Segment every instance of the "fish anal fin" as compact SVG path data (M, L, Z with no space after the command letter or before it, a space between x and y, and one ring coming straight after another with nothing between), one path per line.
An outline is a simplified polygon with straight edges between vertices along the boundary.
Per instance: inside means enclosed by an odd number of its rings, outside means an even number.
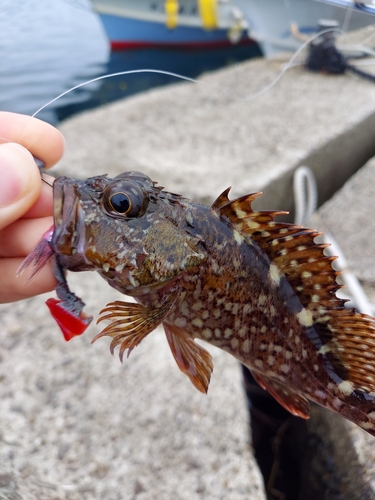
M279 404L280 404L289 412L294 415L305 419L309 419L309 411L310 405L307 399L287 386L276 381L256 371L250 370L255 379L261 387L269 392Z
M108 336L112 338L110 346L110 350L113 355L115 347L120 345L119 357L122 363L124 353L128 348L128 356L133 349L150 333L161 323L170 310L175 301L175 296L171 296L160 308L150 308L138 303L131 303L120 301L116 301L108 304L100 313L101 315L96 323L98 323L104 320L109 320L111 323L100 333L93 338L92 343L101 337Z
M213 368L213 364L211 354L193 340L194 339L177 326L164 323L163 325L170 348L180 370L188 376L195 387L203 393L207 393L208 388Z

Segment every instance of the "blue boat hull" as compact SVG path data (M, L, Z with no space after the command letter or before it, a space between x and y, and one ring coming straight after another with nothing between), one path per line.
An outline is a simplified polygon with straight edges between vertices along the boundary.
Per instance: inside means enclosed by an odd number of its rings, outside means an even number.
M194 27L178 26L173 29L169 29L162 23L146 21L105 14L99 14L111 43L112 49L120 49L141 48L154 46L157 47L179 47L190 48L226 46L231 44L227 36L227 31L224 29L218 29L211 31L207 31L202 28ZM246 37L240 42L254 43Z

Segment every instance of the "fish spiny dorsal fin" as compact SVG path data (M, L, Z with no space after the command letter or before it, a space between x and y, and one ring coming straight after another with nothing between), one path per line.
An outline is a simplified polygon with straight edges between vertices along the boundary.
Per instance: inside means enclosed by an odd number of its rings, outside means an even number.
M223 217L231 222L241 233L250 237L268 257L271 261L286 278L300 299L303 306L311 311L315 319L325 314L326 309L343 308L346 301L337 298L334 293L341 287L335 282L338 274L332 267L332 262L336 258L325 255L324 250L328 245L315 243L315 238L321 234L317 231L288 223L275 221L275 216L288 214L283 211L253 211L251 204L261 193L256 193L238 198L216 208L217 212Z
M230 202L228 195L231 189L231 187L229 187L219 195L212 205L211 208L219 212L220 207L224 206L226 203Z

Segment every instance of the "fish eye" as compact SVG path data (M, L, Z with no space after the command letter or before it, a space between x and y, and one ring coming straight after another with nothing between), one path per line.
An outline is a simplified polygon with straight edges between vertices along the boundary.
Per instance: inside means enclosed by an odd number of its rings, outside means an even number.
M128 218L139 217L144 214L147 207L148 201L147 197L141 188L136 183L127 181L128 182L119 182L117 181L106 187L102 196L102 205L109 215L124 217Z
M108 201L111 207L115 212L126 215L130 210L132 206L131 202L129 198L126 194L127 193L119 192L112 195L111 195Z

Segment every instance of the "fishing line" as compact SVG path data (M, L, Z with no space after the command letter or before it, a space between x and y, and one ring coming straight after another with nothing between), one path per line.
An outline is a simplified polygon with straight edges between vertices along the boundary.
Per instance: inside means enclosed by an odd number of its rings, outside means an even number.
M36 117L40 112L67 94L92 83L118 76L132 75L133 74L148 73L159 74L172 77L192 83L196 83L205 84L215 88L213 90L220 92L227 97L235 101L246 102L258 98L273 88L289 69L296 65L295 61L302 52L316 39L327 33L334 32L340 33L343 31L337 28L331 27L320 31L312 35L303 42L300 47L296 50L287 63L283 66L281 70L271 82L263 87L258 91L243 97L239 96L235 96L224 88L217 88L210 82L193 78L173 72L158 69L150 68L127 70L101 75L76 85L58 95L36 110L30 118ZM27 122L24 126L20 133L20 137L30 122ZM0 137L6 142L10 142L9 140Z
M173 72L163 70L148 68L143 68L141 69L120 71L118 72L102 75L79 84L65 91L48 102L35 111L31 117L35 117L43 110L47 107L66 95L75 90L92 83L117 76L121 76L144 73L151 73L169 76L193 83L210 85L212 88L213 85L202 80L199 80ZM301 52L313 41L322 35L333 31L342 32L336 28L327 28L309 37L297 50L275 78L267 85L258 91L243 97L237 97L224 89L215 89L222 93L235 101L243 101L245 102L256 98L262 95L268 91L280 80L287 70L291 68L294 62Z
M342 27L342 32L345 33L348 31L349 26L352 15L354 11L355 4L355 0L352 0L351 3L350 7L346 10L346 12Z

